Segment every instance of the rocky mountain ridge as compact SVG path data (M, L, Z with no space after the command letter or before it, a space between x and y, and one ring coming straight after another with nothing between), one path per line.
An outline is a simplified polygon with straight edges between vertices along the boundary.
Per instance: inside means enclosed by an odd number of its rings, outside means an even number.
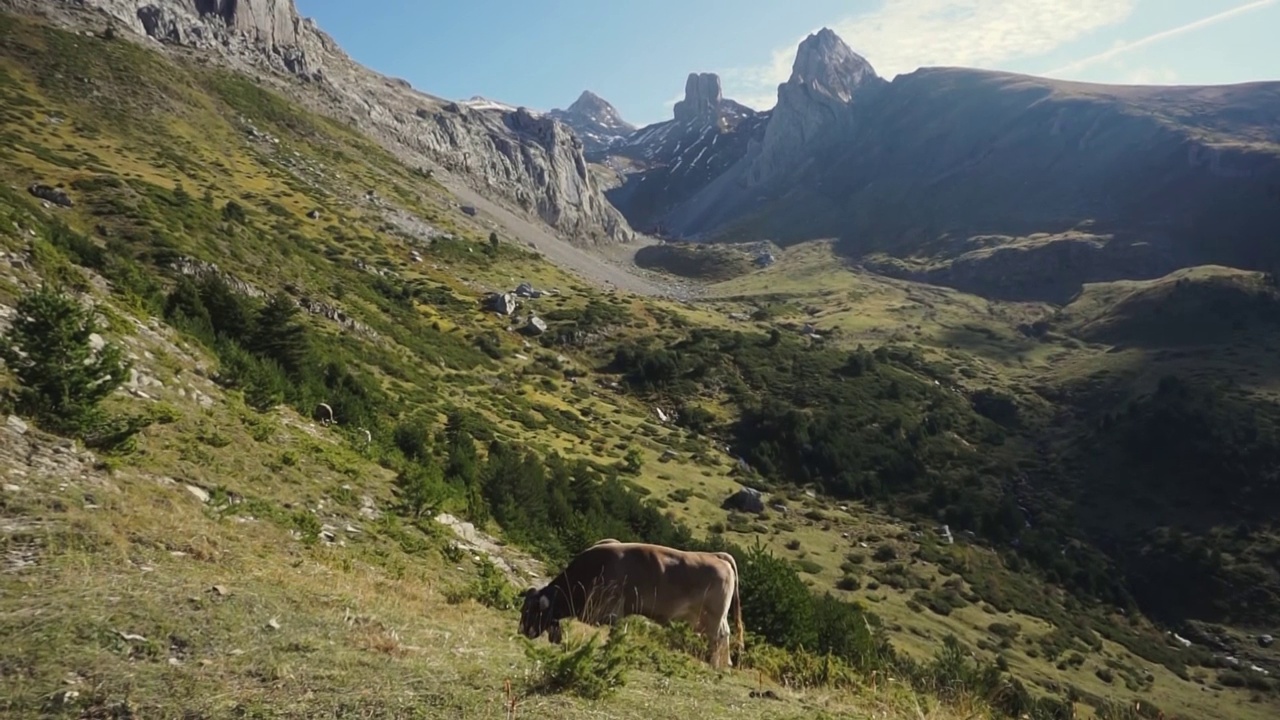
M586 163L582 141L552 117L524 110L492 112L453 102L415 90L407 81L383 76L355 62L311 20L300 17L293 0L34 0L1 0L0 7L41 14L56 22L102 31L107 25L161 42L177 53L194 51L249 73L318 111L351 123L410 164L437 171L545 223L562 235L580 243L629 242L635 235L623 217L606 199Z
M843 253L898 276L948 284L994 298L1063 300L1086 282L1157 277L1184 266L1213 263L1263 270L1280 264L1280 249L1268 240L1280 221L1280 125L1280 82L1204 87L1106 86L960 68L923 68L888 82L828 28L802 41L789 80L778 87L778 103L733 158L710 169L695 183L670 183L662 176L687 154L687 144L650 144L645 164L607 194L634 226L683 240L770 240L781 243L838 237Z
M548 114L570 127L583 143L587 157L597 156L635 131L636 127L623 119L615 107L607 101L589 90L585 90L567 109L553 109Z
M606 195L622 212L632 226L654 234L665 234L662 217L687 197L695 195L748 154L750 149L761 141L770 112L762 113L723 96L721 78L713 73L692 73L687 77L684 97L673 106L673 119L643 127L600 153L589 157L606 165L620 174L620 183L606 190Z

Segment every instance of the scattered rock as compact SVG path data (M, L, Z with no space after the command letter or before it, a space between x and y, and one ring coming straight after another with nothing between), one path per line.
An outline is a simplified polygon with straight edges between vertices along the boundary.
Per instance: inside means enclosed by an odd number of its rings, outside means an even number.
M1266 634L1258 636L1257 641L1259 645L1264 648L1269 648L1274 644L1274 640L1273 635Z
M72 207L73 203L68 194L62 189L42 184L37 183L32 185L28 188L30 194L41 199L63 207Z
M465 214L469 216L475 216L477 213L477 209L473 206L463 206L459 209Z
M765 505L762 494L757 490L747 487L742 487L739 491L727 498L722 504L722 508L755 514L764 513Z
M319 220L321 217L321 212L317 209L312 209L307 213L307 217L312 220Z
M27 423L20 418L14 415L8 415L6 426L10 431L19 435L24 435L29 429Z
M544 320L536 316L530 316L527 324L525 327L525 332L531 335L537 336L546 332L548 326Z
M517 307L517 302L514 294L510 293L491 293L485 297L484 304L485 308L493 312L506 316L511 316L515 311Z
M273 630L279 630L281 627L281 625L277 619L271 618L267 623L267 627Z
M228 589L222 585L216 584L211 587L211 591L217 596L224 597L228 595L229 593Z
M535 288L529 282L523 282L516 288L515 293L517 296L535 299L543 297L544 292Z
M185 484L185 489L202 503L207 503L211 500L209 493L203 489L197 486L189 484Z

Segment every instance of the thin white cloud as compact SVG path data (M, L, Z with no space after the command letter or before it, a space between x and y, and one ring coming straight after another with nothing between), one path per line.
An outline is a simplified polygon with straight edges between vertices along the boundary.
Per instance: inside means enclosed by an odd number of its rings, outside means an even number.
M1075 72L1159 42L1210 26L1233 17L1274 5L1280 0L1255 0L1216 14L1167 30L1152 34L1134 41L1119 44L1106 51L1081 59L1045 73L1049 76L1058 76Z
M929 0L885 0L878 9L828 24L857 52L867 58L879 74L887 78L925 66L993 67L1016 59L1041 56L1104 27L1120 23L1129 16L1138 0ZM726 95L755 108L769 108L776 102L776 85L788 79L799 39L772 52L769 61L753 67L731 69L722 73Z
M1176 84L1179 80L1179 74L1173 69L1166 66L1158 67L1139 67L1124 71L1118 76L1118 82L1131 85L1169 85Z

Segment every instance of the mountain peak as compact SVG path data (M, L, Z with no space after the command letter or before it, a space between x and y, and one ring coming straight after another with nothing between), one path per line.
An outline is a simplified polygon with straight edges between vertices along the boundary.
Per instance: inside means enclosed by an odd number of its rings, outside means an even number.
M635 126L625 121L613 105L590 90L584 90L579 96L567 109L551 111L551 115L572 128L583 142L588 154L594 154L610 146L635 130Z
M610 103L590 90L584 90L577 99L567 109L568 112L595 114L611 113L616 115L617 111Z
M788 84L808 87L836 98L843 102L849 102L857 88L865 82L878 76L869 62L850 48L833 30L825 27L811 34L799 45Z

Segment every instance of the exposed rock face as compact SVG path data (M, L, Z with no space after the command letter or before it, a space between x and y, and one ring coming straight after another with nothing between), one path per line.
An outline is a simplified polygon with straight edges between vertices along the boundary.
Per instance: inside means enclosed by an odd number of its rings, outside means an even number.
M886 83L865 59L855 53L831 30L825 28L808 37L800 44L789 80L778 87L778 101L765 132L759 155L753 159L746 177L751 184L766 184L782 180L786 174L804 163L808 156L825 141L851 129L855 117L849 112L850 104L872 95Z
M583 143L585 152L588 157L596 156L621 141L635 130L635 126L625 121L615 107L602 98L590 91L584 91L574 103L564 110L554 109L547 114L570 127Z
M621 214L606 201L596 179L588 172L581 142L552 118L496 104L469 107L416 91L405 81L382 76L356 63L312 21L299 16L292 0L2 0L6 4L74 12L86 7L104 11L122 26L166 43L202 49L239 70L255 74L314 109L352 124L413 166L437 166L456 175L493 200L524 210L570 239L585 242L627 242L635 236ZM273 74L305 81L281 83Z
M194 0L195 9L200 15L218 17L230 28L267 46L292 46L297 44L297 15L292 0Z

